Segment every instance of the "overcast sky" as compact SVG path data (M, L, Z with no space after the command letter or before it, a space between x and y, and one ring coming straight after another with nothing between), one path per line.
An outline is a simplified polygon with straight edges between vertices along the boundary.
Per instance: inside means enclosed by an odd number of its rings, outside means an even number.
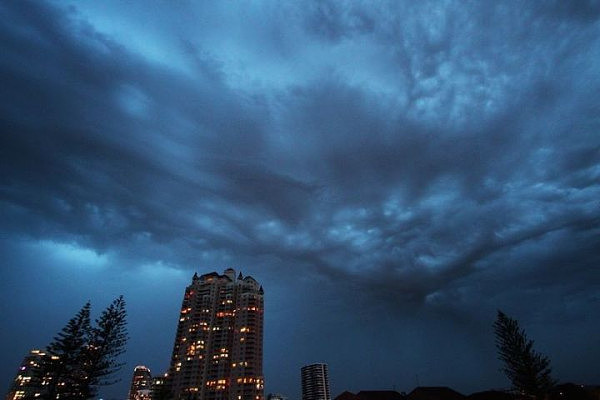
M31 348L43 348L88 299L96 314L121 293L128 303L130 340L121 382L103 391L106 398L125 398L134 365L146 364L156 375L167 370L183 293L194 272L222 271L230 266L256 278L265 287L265 392L279 392L300 400L300 366L314 362L328 362L333 396L344 390L391 389L408 392L417 385L448 385L464 393L509 386L495 352L492 325L498 308L519 320L540 351L550 357L558 380L599 384L600 324L600 4L596 1L395 1L295 1L235 2L99 1L47 2L10 1L0 2L0 246L1 388L7 390L20 361Z

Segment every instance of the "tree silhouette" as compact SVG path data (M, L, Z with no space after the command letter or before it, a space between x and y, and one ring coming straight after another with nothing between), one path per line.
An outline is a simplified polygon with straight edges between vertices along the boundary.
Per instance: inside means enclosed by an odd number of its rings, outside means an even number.
M86 350L87 372L89 379L92 395L96 395L97 386L110 385L119 381L112 378L119 371L124 364L118 361L119 356L125 352L125 346L128 339L126 327L126 317L125 302L122 295L111 303L102 313L96 321L96 326L91 328L88 345Z
M58 397L62 399L75 399L86 398L84 393L87 385L86 380L86 375L83 368L86 347L90 330L90 302L87 302L81 309L67 324L48 346L48 352L53 355L59 357L57 361L48 366L51 370L50 372L53 377L52 383L49 387L49 394L52 399Z
M497 319L494 324L496 342L496 346L498 350L498 357L504 364L503 371L511 382L514 389L525 395L541 398L557 383L552 379L551 374L550 362L547 357L533 350L533 340L529 340L524 330L520 328L517 321L509 317L498 309Z
M118 357L124 353L127 340L125 302L122 295L116 299L104 310L96 321L94 327L90 322L90 302L86 303L82 308L66 325L47 348L49 353L58 357L57 362L52 364L50 373L53 379L48 391L50 399L83 400L93 398L97 394L98 386L107 385L117 382L111 378L119 371L123 364L119 362Z

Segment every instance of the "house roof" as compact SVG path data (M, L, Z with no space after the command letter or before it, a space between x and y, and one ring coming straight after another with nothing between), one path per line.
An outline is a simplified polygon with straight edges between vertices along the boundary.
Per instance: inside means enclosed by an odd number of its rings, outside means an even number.
M385 390L381 391L361 391L356 394L360 400L405 400L405 396L404 396L396 391L390 390Z
M501 391L491 390L486 391L478 392L472 394L467 397L468 400L511 400L515 399L515 396L509 393Z
M417 387L407 396L408 400L461 400L465 399L465 396L458 392L448 387Z
M345 391L343 392L334 398L334 400L360 400L360 398L355 394L348 391Z

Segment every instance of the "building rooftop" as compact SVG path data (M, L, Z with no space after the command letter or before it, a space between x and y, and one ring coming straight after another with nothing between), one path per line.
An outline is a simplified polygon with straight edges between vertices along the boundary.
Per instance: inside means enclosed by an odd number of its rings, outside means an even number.
M369 391L359 391L357 394L360 400L405 400L405 396L396 391L392 390L373 390Z
M360 398L355 394L348 391L344 391L336 397L335 396L334 400L360 400Z
M472 394L467 397L468 400L511 400L515 399L515 396L509 393L501 391L493 390L489 390L487 391L477 392Z
M448 387L418 387L408 394L407 399L410 400L461 400L466 399L464 395Z

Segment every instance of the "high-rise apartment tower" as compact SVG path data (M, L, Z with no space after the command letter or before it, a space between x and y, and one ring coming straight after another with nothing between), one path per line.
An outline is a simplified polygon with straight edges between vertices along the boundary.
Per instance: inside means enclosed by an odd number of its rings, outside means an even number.
M151 400L152 391L152 387L153 379L152 381L151 371L146 367L141 365L135 367L133 374L129 393L128 398L130 400Z
M40 399L47 399L53 397L51 393L51 388L54 387L56 377L54 373L56 365L59 361L59 357L51 355L43 351L35 349L31 351L24 359L19 368L17 374L5 399L8 400L31 399L39 398Z
M199 276L194 274L191 284L186 288L179 319L171 362L166 381L166 385L173 399L224 400L264 400L264 381L262 369L263 329L263 289L257 281L249 276L243 277L241 273L236 277L236 271L230 268L225 270L223 275L214 272Z
M327 364L319 363L305 366L301 368L302 394L302 400L331 400L329 385L328 370Z

